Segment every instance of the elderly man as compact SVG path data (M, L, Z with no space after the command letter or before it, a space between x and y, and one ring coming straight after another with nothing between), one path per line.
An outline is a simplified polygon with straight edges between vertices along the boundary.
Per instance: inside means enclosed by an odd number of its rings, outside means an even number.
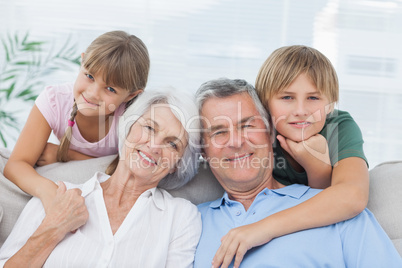
M320 191L303 185L295 184L285 187L272 177L273 160L272 141L267 120L267 115L252 86L243 80L218 79L204 83L197 92L196 96L203 124L203 156L208 162L213 173L226 192L221 199L199 205L199 209L202 215L203 227L202 235L196 251L195 264L197 268L211 267L211 262L218 250L222 251L221 240L231 229L257 222L275 213L297 205L316 195ZM241 267L402 267L402 260L391 242L370 211L366 210L352 219L324 227L309 229L278 237L267 243L250 249L237 246L237 242L226 238L223 250L228 257L212 263L212 267L233 267L232 257L236 254L245 257L236 261L236 268L241 261Z

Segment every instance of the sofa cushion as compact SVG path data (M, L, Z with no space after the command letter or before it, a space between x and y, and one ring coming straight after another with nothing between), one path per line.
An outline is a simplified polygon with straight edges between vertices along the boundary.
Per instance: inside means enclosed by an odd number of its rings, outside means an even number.
M3 208L0 204L0 223L1 223L3 215Z
M385 162L378 165L370 171L370 192L368 206L367 206L373 213L381 225L393 242L398 251L402 255L402 175L401 177L402 169L402 161L393 161L389 162Z

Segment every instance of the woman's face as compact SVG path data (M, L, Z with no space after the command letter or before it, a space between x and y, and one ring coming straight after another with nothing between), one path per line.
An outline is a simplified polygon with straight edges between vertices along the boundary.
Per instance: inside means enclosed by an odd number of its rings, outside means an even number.
M124 153L126 166L133 174L135 178L145 179L147 183L157 185L161 179L170 173L174 173L176 165L183 154L188 142L187 134L181 122L175 117L170 108L165 104L154 104L133 124L126 139L124 147Z

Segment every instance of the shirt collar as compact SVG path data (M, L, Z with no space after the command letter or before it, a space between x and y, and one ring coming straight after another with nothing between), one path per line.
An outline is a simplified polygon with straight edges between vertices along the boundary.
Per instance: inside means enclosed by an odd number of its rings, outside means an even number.
M156 207L161 210L165 210L165 201L164 194L161 189L160 189L156 187L149 189L142 193L140 197L150 198L151 197Z
M110 176L104 173L100 172L96 172L94 176L83 184L82 189L81 187L82 192L82 196L84 197L91 193L98 185L100 188L100 183L106 181Z
M93 191L97 187L101 185L99 184L110 178L110 176L104 173L100 172L96 172L94 176L86 182L83 185L81 189L82 191L82 196L84 197L86 196ZM156 207L160 209L161 210L165 210L165 203L164 194L159 188L155 187L145 191L145 192L140 195L140 197L148 198L151 197Z
M289 196L296 199L300 199L310 188L311 187L300 184L293 184L282 188L270 190L269 191L273 192L279 195L288 196Z
M300 199L310 188L311 187L299 184L291 184L293 185L286 186L282 188L276 189L270 189L266 188L260 192L257 196L257 197L261 195L265 195L269 196L270 193L283 196L288 196L296 199ZM228 192L225 192L222 197L216 200L211 202L209 206L212 208L217 208L223 205L227 202L234 202L229 197L227 193Z

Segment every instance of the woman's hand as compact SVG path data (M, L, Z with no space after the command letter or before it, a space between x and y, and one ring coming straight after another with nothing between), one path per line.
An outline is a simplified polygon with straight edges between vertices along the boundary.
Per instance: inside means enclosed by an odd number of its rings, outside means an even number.
M38 159L36 163L37 166L42 166L50 164L57 162L57 152L59 147L60 146L52 143L50 143L48 142L45 147L43 151Z
M216 268L218 267L227 268L235 256L234 267L238 268L244 256L248 250L254 247L267 243L273 239L267 231L266 226L260 222L255 223L231 229L221 240L221 244L213 259L212 263L212 267Z
M69 232L73 232L86 223L88 217L88 213L84 197L81 196L81 189L72 189L66 190L66 185L62 182L58 182L58 187L55 199L53 201L47 211L46 216L43 222L45 225L59 229L60 233L65 235Z
M88 212L86 207L84 198L81 195L81 190L75 189L66 190L66 186L63 182L59 182L56 197L50 207L48 212L39 227L27 241L24 246L11 257L7 262L5 267L25 267L29 264L29 267L42 267L47 259L59 242L63 240L67 233L77 230L80 227L85 224L88 218Z

